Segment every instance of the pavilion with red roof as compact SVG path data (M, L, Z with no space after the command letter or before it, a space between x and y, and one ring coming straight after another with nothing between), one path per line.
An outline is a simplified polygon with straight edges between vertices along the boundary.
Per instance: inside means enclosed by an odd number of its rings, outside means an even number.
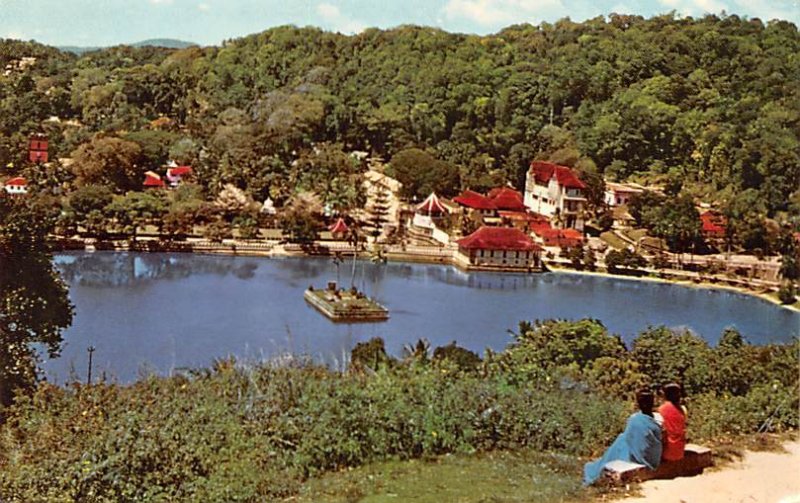
M341 238L345 236L349 230L349 228L342 217L339 217L334 224L330 225L328 229L335 238Z
M193 174L193 169L189 166L175 166L167 169L166 173L166 177L172 187L175 187L181 183L183 179Z
M495 227L483 226L471 234L457 241L458 250L455 256L457 263L468 268L488 268L492 269L503 268L532 270L541 268L541 254L542 248L533 241L528 234L518 229L509 227Z
M145 178L143 182L143 188L162 188L166 185L161 176L156 173L148 170L145 174Z
M416 207L416 213L429 216L442 215L448 213L448 211L434 192L432 192L425 200Z
M2 184L2 186L6 193L10 195L23 195L27 193L27 180L22 177L15 177L8 180Z

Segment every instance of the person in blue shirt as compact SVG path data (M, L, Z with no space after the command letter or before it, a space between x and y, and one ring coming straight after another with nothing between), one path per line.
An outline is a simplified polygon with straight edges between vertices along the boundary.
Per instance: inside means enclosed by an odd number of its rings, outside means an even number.
M599 460L587 463L584 467L584 484L589 486L601 478L604 466L609 462L616 460L632 462L644 465L653 470L658 467L661 459L662 451L661 428L653 417L654 396L649 389L642 389L635 395L640 410L629 417L627 421L625 430L620 434Z

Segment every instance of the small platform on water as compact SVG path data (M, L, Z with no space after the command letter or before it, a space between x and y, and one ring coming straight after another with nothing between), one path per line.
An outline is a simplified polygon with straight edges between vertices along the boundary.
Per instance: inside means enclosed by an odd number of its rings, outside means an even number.
M305 300L331 320L337 322L375 322L388 320L389 312L384 306L354 289L349 290L337 289L336 284L331 281L326 289L315 289L311 287L303 293Z
M704 469L713 465L713 458L711 449L694 444L686 444L684 451L684 459L677 461L663 461L656 470L651 470L640 464L617 460L607 463L604 468L605 477L613 484L621 485L630 482L638 482L653 479L666 479L684 476L690 476L702 473Z

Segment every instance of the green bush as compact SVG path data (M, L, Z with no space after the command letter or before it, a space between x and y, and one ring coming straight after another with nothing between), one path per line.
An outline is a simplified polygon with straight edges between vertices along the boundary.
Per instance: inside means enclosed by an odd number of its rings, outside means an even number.
M778 291L778 298L782 304L792 304L797 301L797 288L790 282L786 282L781 285Z
M693 441L763 431L778 432L798 429L798 388L796 368L800 343L751 347L734 331L725 331L717 348L711 348L690 334L658 328L645 330L629 350L597 321L583 320L575 322L557 321L524 324L514 343L505 352L490 354L477 367L471 355L466 366L457 358L397 362L386 355L380 339L359 346L353 359L381 360L386 363L339 374L304 359L284 359L281 364L243 365L228 359L184 377L150 377L129 386L102 384L61 388L43 383L7 410L7 422L0 426L0 492L7 501L259 501L291 498L308 477L377 461L520 448L577 455L594 455L613 441L633 408L630 391L644 384L683 376L688 384L689 427Z

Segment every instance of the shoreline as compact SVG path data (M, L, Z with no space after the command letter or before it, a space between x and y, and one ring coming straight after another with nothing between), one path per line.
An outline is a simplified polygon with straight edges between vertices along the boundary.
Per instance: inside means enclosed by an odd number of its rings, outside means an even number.
M83 240L82 246L75 246L75 240L55 244L69 244L73 246L54 246L52 251L82 251L91 252L98 251L156 253L182 253L206 255L249 256L267 258L280 258L285 257L304 258L325 257L331 254L316 254L303 251L299 245L289 245L290 249L278 242L261 241L253 243L229 240L211 244L204 240L165 242L158 240L145 238L138 241L142 249L130 249L128 245L95 248L94 242ZM698 280L640 275L613 274L606 271L589 271L570 268L563 264L548 263L543 271L531 272L515 270L468 268L464 272L494 272L514 274L536 274L550 272L564 274L579 274L626 280L655 282L693 288L727 290L764 300L776 306L800 314L800 302L793 305L783 304L769 293L750 287L710 282L703 279ZM435 248L435 253L414 253L412 246L402 252L386 252L384 256L387 261L401 263L419 263L458 267L452 257L444 255L445 248ZM337 250L328 248L328 252L339 252L352 253L348 246L347 250ZM148 246L148 243L157 243L156 247ZM363 249L364 259L369 253Z
M767 301L779 307L787 309L791 311L800 313L800 308L790 305L783 304L777 299L766 293L757 291L749 288L725 284L721 284L704 281L695 282L689 279L675 279L647 276L622 275L599 271L587 271L579 270L558 266L550 266L549 271L554 273L569 274L577 274L636 281L654 282L658 283L669 284L691 288L713 290L726 290L746 295Z

